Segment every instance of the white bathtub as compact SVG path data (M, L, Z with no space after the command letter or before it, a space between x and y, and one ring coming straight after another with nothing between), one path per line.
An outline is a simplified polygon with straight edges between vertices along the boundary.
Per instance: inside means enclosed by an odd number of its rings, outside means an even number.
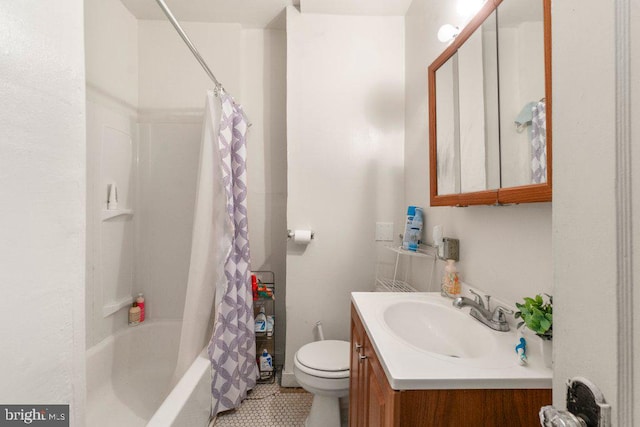
M87 351L87 427L135 427L147 425L157 427L171 426L178 427L204 427L208 426L211 401L209 388L210 378L210 365L205 353L195 361L174 389L170 391L170 383L177 359L181 322L177 321L146 321L142 324L128 328L104 340Z

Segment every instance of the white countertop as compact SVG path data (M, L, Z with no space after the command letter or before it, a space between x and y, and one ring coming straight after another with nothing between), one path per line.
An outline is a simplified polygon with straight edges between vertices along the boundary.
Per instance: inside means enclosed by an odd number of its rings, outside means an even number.
M495 347L487 356L476 358L456 358L430 352L412 345L392 332L383 319L385 309L396 303L406 301L420 301L441 305L456 310L452 305L452 300L441 296L437 293L420 293L353 292L351 299L363 323L365 329L374 347L391 387L396 390L431 389L529 389L552 388L552 371L544 366L540 349L539 338L532 334L525 334L527 344L528 366L519 366L515 348L521 335L514 330L503 332L494 331L483 325L493 335ZM469 307L461 308L460 313L469 317L469 321L482 325L468 314Z

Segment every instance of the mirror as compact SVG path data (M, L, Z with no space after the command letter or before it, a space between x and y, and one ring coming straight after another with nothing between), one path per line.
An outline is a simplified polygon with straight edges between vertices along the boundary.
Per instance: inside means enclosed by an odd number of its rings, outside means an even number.
M532 144L538 144L533 134L538 128L534 122L534 111L536 116L540 113L545 99L544 39L543 12L542 2L538 0L509 0L502 2L497 11L499 22L498 34L499 38L498 48L500 83L500 124L502 187L511 187L546 182L546 173L542 174L542 166L539 158L544 156L544 152L536 154ZM532 169L532 163L537 157L539 167Z
M550 20L549 0L489 0L482 9L429 68L430 160L431 206L453 205L458 206L551 201L551 168L546 166L551 157L550 124Z
M458 132L459 126L457 113L458 109L457 80L457 52L437 70L436 84L438 93L452 93L454 96L438 97L436 103L438 113L437 118L437 156L438 194L454 194L460 192L460 168L459 137Z
M480 30L474 32L458 50L459 111L461 192L465 193L499 188L498 103L498 85L496 20L494 11L485 21Z

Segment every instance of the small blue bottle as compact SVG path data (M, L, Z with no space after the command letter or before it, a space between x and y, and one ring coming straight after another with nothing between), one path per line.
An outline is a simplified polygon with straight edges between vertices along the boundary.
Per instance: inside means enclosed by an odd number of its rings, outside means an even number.
M417 251L421 238L423 223L424 213L422 208L414 206L409 206L407 210L407 221L403 238L403 249L413 251Z

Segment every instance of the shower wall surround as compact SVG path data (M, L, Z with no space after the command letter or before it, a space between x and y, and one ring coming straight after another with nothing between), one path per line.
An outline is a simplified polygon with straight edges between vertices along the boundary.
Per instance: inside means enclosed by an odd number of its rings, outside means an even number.
M137 109L138 95L137 22L119 1L88 0L85 5L85 53L87 92L87 257L86 284L86 344L87 348L127 326L126 308L105 317L105 309L121 301L138 289L135 280L136 244L135 237L137 198L136 174L137 146ZM106 209L107 183L115 182L118 186L120 208L133 209L133 215L124 215L106 221L102 221L102 212Z
M139 123L139 192L137 218L138 246L136 268L137 284L149 302L147 316L153 319L182 319L189 266L193 220L193 208L195 200L201 129L201 119L175 116L171 119L155 118Z
M132 302L132 295L136 288L134 273L136 258L135 254L136 186L136 135L135 112L121 105L106 107L111 101L91 87L87 87L87 269L86 274L87 330L87 348L93 345L127 325L127 318L124 314ZM133 213L105 219L104 213L114 214L119 211L107 211L107 188L112 183L117 184L119 210L130 209Z
M103 317L103 295L113 291L144 291L148 304L148 316L152 319L178 319L182 317L189 261L195 187L205 93L213 85L167 21L139 21L117 0L88 0L86 4L86 58L89 118L89 172L96 171L102 161L100 145L105 132L131 136L134 181L130 185L134 215L128 221L135 231L121 236L122 248L135 248L129 256L123 251L114 251L119 262L133 262L132 278L100 283L99 219L94 219L88 233L89 252L87 286L87 347L126 326L124 311ZM238 24L216 24L184 22L183 27L222 83L244 107L254 124L249 135L248 158L249 212L253 268L275 271L282 300L282 312L276 316L277 327L284 332L284 266L286 183L285 88L285 32L277 29L244 29ZM100 188L92 188L89 194L101 200ZM283 341L275 353L282 353Z
M213 88L210 81L168 22L139 21L139 47L140 95L141 148L151 150L140 156L143 208L142 221L151 220L141 228L140 242L142 252L146 243L150 253L141 254L141 284L149 293L150 309L153 316L153 293L161 300L156 304L160 317L181 318L190 256L191 227L195 192L195 179L200 143L200 125L206 90ZM286 39L284 31L275 29L243 29L239 24L209 24L183 21L182 25L220 81L243 107L252 123L248 136L247 172L249 232L253 270L274 270L279 291L275 325L284 337L285 323L284 299L285 295L286 193L286 148L285 117ZM162 187L147 173L164 174L177 176L173 179L162 178L178 202L175 206L168 206ZM172 238L157 231L169 227L177 220L181 231L173 228L174 237L183 249L171 248ZM276 360L283 360L284 339L277 342ZM168 130L174 138L162 136ZM156 144L164 144L171 154ZM148 129L150 138L146 139Z

